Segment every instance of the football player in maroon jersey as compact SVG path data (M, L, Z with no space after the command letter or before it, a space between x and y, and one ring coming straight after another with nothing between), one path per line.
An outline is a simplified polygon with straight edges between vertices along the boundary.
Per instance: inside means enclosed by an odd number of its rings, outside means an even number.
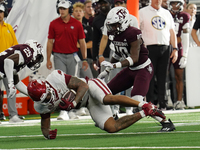
M7 77L8 81L8 85L9 89L8 97L12 97L14 96L16 92L16 88L21 92L25 94L26 95L28 95L26 86L22 83L24 82L19 81L18 72L26 66L32 70L34 71L39 68L41 63L43 60L43 49L41 45L37 41L33 40L28 40L23 44L19 44L11 47L4 51L0 53L0 80L5 77Z
M125 68L117 74L108 84L108 86L114 95L129 88L133 86L131 93L131 97L137 101L142 102L148 91L150 82L154 73L153 66L150 59L148 57L148 49L144 46L144 42L143 42L141 30L130 26L129 19L129 13L127 9L123 7L116 7L111 9L107 16L106 23L107 29L107 33L109 38L114 45L115 49L115 52L112 57L110 62L104 61L100 64L107 67L98 77L103 78L108 74L110 70L117 68ZM173 124L170 119L166 120L157 116L152 117L162 124L161 132L172 131L175 129Z
M186 66L187 62L187 58L189 46L189 21L190 17L188 13L184 12L183 11L184 0L168 0L168 4L169 4L168 8L171 13L173 18L174 18L175 28L175 30L177 38L178 56L177 61L173 64L175 71L176 86L177 96L177 100L174 104L174 109L184 109L184 107L186 107L184 102L182 98L183 98L183 92L184 84L183 80L184 69Z

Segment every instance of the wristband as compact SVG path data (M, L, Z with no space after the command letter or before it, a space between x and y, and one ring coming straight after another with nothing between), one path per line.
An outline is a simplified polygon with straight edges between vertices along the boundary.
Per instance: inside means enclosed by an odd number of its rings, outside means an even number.
M115 63L116 68L122 68L122 66L121 62L116 62L118 63Z
M173 48L174 51L174 49L178 51L178 48Z
M98 55L98 57L103 57L103 55Z
M87 62L87 58L82 60L83 62Z
M127 57L126 60L128 60L130 66L132 66L134 63L132 58L131 57Z

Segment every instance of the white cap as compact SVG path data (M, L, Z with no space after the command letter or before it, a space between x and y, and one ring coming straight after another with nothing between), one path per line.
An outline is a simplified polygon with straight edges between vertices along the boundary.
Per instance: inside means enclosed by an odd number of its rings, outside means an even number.
M58 9L60 7L66 8L69 8L71 6L71 2L69 1L60 1L58 5Z
M5 12L5 7L2 5L0 5L0 10L4 12Z

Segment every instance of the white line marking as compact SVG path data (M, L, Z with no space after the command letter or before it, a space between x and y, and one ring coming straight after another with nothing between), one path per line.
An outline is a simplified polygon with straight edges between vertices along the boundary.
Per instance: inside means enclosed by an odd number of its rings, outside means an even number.
M130 132L128 133L95 133L79 134L58 134L58 136L94 136L109 135L131 135L146 134L161 134L164 132ZM39 137L44 135L19 135L17 136L0 136L0 138L7 138L22 137L28 137L26 138L33 137ZM169 134L184 133L200 133L200 131L175 131L171 132L167 132L167 134L171 133Z

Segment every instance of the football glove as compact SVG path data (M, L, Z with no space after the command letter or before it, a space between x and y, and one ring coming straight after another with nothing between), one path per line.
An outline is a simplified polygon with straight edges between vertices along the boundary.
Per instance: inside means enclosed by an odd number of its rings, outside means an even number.
M13 82L12 82L8 84L9 92L8 98L12 98L16 93L16 89Z
M107 67L111 69L115 69L113 68L113 64L111 64L111 63L107 61L103 61L102 63L101 61L101 66L103 66Z
M55 139L57 134L57 129L53 130L50 130L49 132L48 139Z
M97 77L98 78L103 79L109 74L110 70L113 70L109 67L106 67L106 69L100 73Z
M61 98L61 102L59 104L60 109L63 110L67 110L68 111L75 108L77 104L76 101L72 100L74 101L68 101L63 98Z
M187 58L183 56L182 56L179 63L180 67L181 68L185 68L187 63Z

